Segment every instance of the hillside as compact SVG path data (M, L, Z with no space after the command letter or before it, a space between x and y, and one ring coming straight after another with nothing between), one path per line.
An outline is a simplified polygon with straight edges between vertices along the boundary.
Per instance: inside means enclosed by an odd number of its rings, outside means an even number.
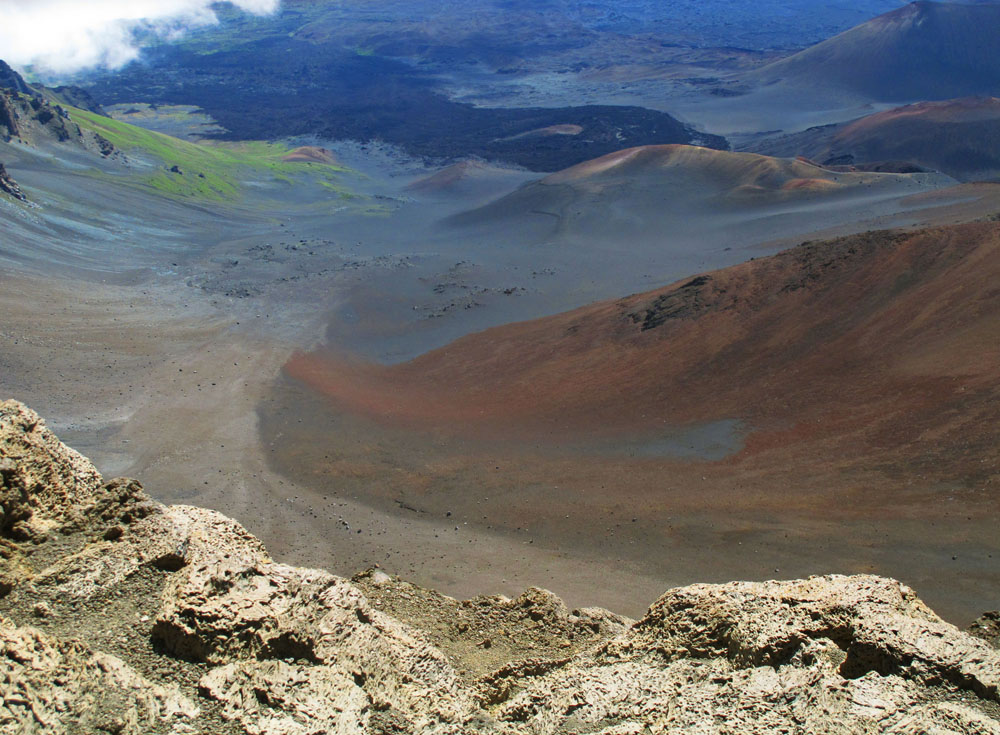
M821 212L851 202L851 211L843 214L854 219L859 201L881 202L951 182L946 177L922 175L835 172L803 160L774 158L750 153L734 153L693 146L665 145L624 149L577 165L528 184L487 205L452 217L450 223L463 226L502 226L527 238L559 237L588 239L602 235L615 242L632 239L671 239L690 229L720 227L746 218L750 227L765 222L769 213L780 214L772 223L775 238L796 210L812 217L812 230L825 221Z
M351 580L279 563L236 522L211 511L154 503L135 480L104 480L88 460L60 443L37 415L15 401L0 402L0 466L2 477L0 600L0 673L6 690L0 709L0 732L18 733L147 735L151 733L435 733L704 732L705 723L721 719L741 733L859 731L989 733L999 718L1000 651L938 618L905 584L875 576L827 576L795 581L691 586L665 592L638 622L595 608L569 610L552 593L532 588L514 600L498 596L459 601L415 587L374 569Z
M832 440L843 451L862 457L878 454L949 476L989 476L999 469L987 450L996 445L1000 417L992 397L1000 385L1000 306L994 285L1000 276L1000 225L989 223L917 231L865 233L828 242L808 243L775 256L707 274L656 291L599 304L549 318L502 327L468 337L402 365L351 371L325 367L323 354L296 356L288 369L348 410L369 412L387 421L494 431L518 431L554 420L564 427L611 432L663 422L679 424L737 416L760 429L749 445L759 451L792 441ZM812 426L807 435L798 435L795 427Z
M764 580L777 569L800 576L844 569L886 574L922 587L935 606L961 620L992 604L998 579L995 505L988 500L1000 470L994 449L1000 441L997 274L1000 224L988 222L911 231L874 232L800 245L782 253L680 281L670 287L473 334L400 365L373 365L324 349L293 357L261 417L274 468L319 493L344 486L376 508L453 518L461 531L501 533L512 540L590 559L612 558L677 585L725 574Z
M1000 59L995 52L995 39L1000 29L1000 5L993 3L972 4L932 2L921 0L880 16L798 53L750 73L746 79L762 85L787 85L831 92L848 92L881 102L908 102L918 100L936 100L975 95L995 95L1000 93Z
M995 180L1000 177L1000 101L993 96L911 104L877 113L848 123L815 128L796 134L768 140L753 147L757 153L781 156L804 156L825 165L843 167L885 164L905 164L940 171L960 181Z

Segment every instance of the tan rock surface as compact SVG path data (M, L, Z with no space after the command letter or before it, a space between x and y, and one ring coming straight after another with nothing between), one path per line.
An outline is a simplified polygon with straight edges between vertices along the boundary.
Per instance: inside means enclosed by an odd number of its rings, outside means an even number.
M80 454L62 444L38 415L15 401L0 402L0 527L4 535L17 539L37 538L59 528L80 524L96 503L102 480L94 465Z
M355 711L359 689L374 710L392 710L412 724L412 729L426 731L441 723L455 723L470 714L470 693L461 687L456 672L441 652L429 644L417 631L376 610L353 584L322 571L297 568L265 561L218 559L180 571L164 591L164 604L152 633L169 653L215 664L253 659L240 674L252 680L261 676L259 660L287 660L313 664L331 699L328 706L343 712ZM230 687L207 687L220 692L228 706L234 706ZM279 671L276 685L286 689L288 671ZM304 697L315 698L313 693L297 692Z
M276 735L347 733L643 734L648 733L951 733L1000 735L1000 651L938 618L906 585L883 577L834 575L803 580L697 585L670 590L637 623L600 609L569 610L553 593L533 587L514 599L494 595L459 601L371 570L349 581L323 571L278 564L243 526L213 511L153 503L135 480L104 481L89 462L59 443L36 415L18 403L0 403L0 454L3 464L4 517L0 561L0 658L0 733L182 733Z
M183 726L198 717L198 708L174 687L166 688L153 684L116 657L93 651L80 642L56 640L32 628L15 626L10 620L0 619L0 687L3 693L0 708L0 733L15 735L41 734L54 735L101 731L123 735L142 735L153 732L185 732Z

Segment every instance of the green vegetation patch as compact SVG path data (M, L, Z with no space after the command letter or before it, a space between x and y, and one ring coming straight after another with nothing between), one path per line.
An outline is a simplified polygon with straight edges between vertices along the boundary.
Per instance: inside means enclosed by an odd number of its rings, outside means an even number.
M70 116L81 128L99 134L128 155L137 153L159 159L163 165L148 175L145 183L158 191L176 197L223 201L238 199L245 181L264 178L290 183L305 177L340 191L337 174L347 170L336 165L320 163L286 162L281 159L292 150L284 144L255 141L235 143L193 143L76 108L69 108Z

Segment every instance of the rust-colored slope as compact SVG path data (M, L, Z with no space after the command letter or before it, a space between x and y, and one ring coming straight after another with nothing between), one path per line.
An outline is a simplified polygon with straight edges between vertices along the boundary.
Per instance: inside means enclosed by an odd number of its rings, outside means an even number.
M719 219L720 214L735 212L759 215L769 209L797 205L831 203L837 198L880 197L894 192L902 195L932 184L925 176L857 171L834 171L802 158L778 158L752 153L738 153L685 145L659 145L629 148L581 163L527 184L486 205L452 216L449 221L460 226L495 226L499 223L523 238L519 226L539 226L540 221L564 235L585 239L598 235L606 238L643 237L652 232L672 232L684 229L692 218Z
M901 160L941 171L961 180L990 179L1000 177L1000 99L990 97L915 104L878 113L856 121L838 132L831 142L828 157L848 157L857 161Z
M325 148L313 146L303 146L295 149L286 154L281 160L285 162L294 162L317 163L332 165L339 165L339 162L333 152Z
M338 408L392 425L459 433L521 438L626 433L723 418L741 418L755 429L744 456L805 441L861 457L887 452L885 460L930 461L940 470L959 469L963 475L980 475L994 465L1000 418L1000 224L984 223L912 232L877 232L808 245L654 291L540 320L506 326L466 337L403 365L391 366L352 364L322 353L295 355L286 371L328 397Z
M408 185L407 189L414 191L436 191L449 189L465 179L486 168L484 163L473 160L466 160L451 165L438 171L433 174L418 180Z

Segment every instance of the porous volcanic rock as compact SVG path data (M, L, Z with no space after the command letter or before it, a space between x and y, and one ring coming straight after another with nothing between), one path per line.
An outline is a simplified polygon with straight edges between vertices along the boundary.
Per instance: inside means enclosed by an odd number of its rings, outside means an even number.
M80 642L55 639L33 628L15 626L11 621L0 618L0 685L3 695L0 707L0 733L8 734L45 733L51 735L98 732L126 735L141 735L153 731L166 731L173 726L196 719L199 709L174 687L164 687L151 683L118 658L94 651Z
M80 526L96 505L102 484L101 475L90 461L60 442L38 415L14 401L4 401L0 406L0 517L0 528L4 536L19 540L43 538L48 532L69 527Z
M516 599L494 596L460 602L371 570L348 581L323 571L280 564L238 523L210 510L154 503L135 480L104 481L92 464L59 442L36 414L15 401L0 403L0 445L4 522L0 528L0 733L188 733L278 735L333 733L493 733L497 735L687 733L958 733L1000 735L1000 651L941 620L900 581L871 576L825 576L803 580L697 585L667 591L638 623L599 609L570 610L551 592L532 587Z

